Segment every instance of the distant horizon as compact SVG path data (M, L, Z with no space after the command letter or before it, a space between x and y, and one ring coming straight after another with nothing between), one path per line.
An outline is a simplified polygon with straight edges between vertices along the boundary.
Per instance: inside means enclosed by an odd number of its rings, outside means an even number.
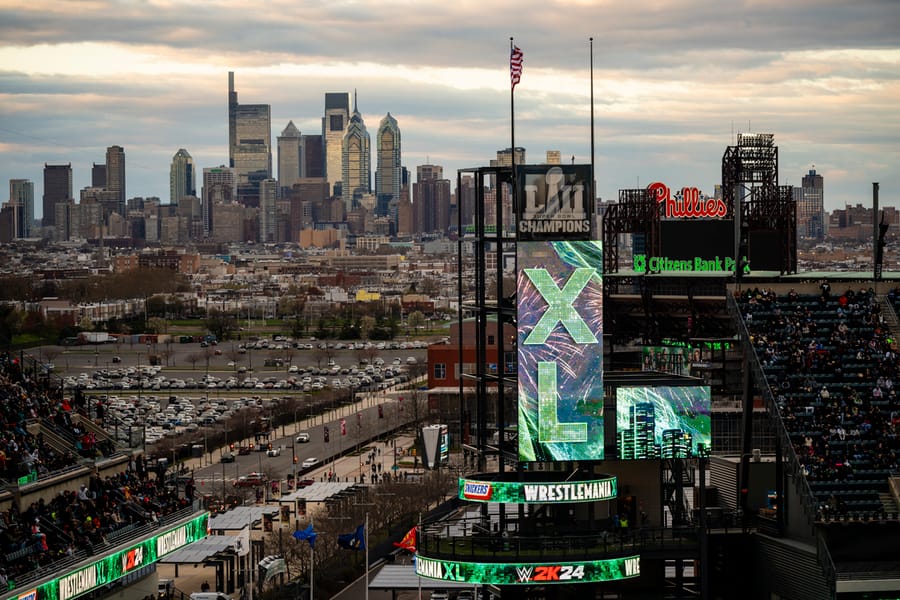
M43 163L73 163L73 197L90 184L90 165L104 161L106 146L119 145L126 149L126 197L169 197L168 176L171 158L180 147L191 153L198 171L228 163L227 74L233 70L240 103L271 105L273 162L277 162L275 138L291 119L303 134L320 134L325 92L357 90L360 111L373 138L380 119L390 111L402 134L402 162L412 173L419 164L440 164L453 185L459 169L484 166L511 143L509 50L510 34L524 54L523 72L515 91L515 139L533 165L544 161L546 150L560 150L563 163L591 164L592 76L597 195L609 202L620 190L660 181L674 188L694 186L709 194L720 181L722 155L737 133L772 133L779 148L779 184L797 185L812 167L823 176L825 210L870 203L872 181L881 182L881 205L898 205L900 140L900 13L895 4L869 0L848 5L809 0L786 3L760 2L735 6L706 0L636 1L620 6L581 0L560 0L552 6L533 0L480 5L421 2L412 15L402 0L317 5L274 0L263 10L230 0L215 3L172 0L146 3L10 1L0 9L3 102L0 106L0 179L30 179L35 185L36 219L42 217Z

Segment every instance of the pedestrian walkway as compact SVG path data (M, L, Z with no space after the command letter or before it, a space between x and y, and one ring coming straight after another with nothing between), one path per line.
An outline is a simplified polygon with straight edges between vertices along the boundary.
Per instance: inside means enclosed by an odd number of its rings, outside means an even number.
M396 477L406 477L415 471L414 463L409 463L407 451L413 445L414 437L408 433L396 437L386 443L375 441L362 446L367 450L358 455L348 455L327 463L303 476L318 481L326 481L330 476L339 481L358 482L361 471L361 463L363 472L371 473L372 460L368 455L375 449L374 461L376 465L382 464L381 473L394 473ZM202 564L187 565L158 564L157 568L159 579L172 579L177 590L186 594L200 591L204 581L214 587L215 579L215 569ZM400 448L404 454L398 457L397 470L393 469L394 463L390 453L394 447ZM278 502L279 496L269 497L265 505L280 509ZM293 530L293 523L286 523L282 525ZM370 476L366 475L366 484L371 482ZM257 529L253 539L260 533Z

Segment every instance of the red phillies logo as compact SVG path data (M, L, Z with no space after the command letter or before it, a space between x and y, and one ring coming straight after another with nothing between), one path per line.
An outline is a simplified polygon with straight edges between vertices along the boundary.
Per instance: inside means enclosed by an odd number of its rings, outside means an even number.
M672 198L670 188L662 182L656 182L647 187L651 198L655 197L657 202L664 203L665 217L670 218L718 218L725 217L727 213L727 207L723 200L714 198L701 198L698 188L692 187L683 187L681 199Z

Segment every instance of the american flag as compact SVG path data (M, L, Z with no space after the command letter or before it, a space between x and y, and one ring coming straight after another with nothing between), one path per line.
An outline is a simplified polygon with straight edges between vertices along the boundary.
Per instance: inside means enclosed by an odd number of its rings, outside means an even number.
M519 83L522 72L523 64L523 52L517 46L513 46L511 50L510 61L510 68L511 86L513 90L518 83Z

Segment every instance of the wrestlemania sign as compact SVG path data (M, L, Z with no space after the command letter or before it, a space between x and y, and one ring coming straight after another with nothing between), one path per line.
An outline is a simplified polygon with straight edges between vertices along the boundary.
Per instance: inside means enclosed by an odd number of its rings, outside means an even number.
M518 208L517 236L520 241L535 240L591 240L591 218L593 207L593 193L590 165L522 165L516 167L518 192L517 201Z
M469 501L497 503L575 503L611 500L617 498L617 478L612 477L598 480L558 482L510 482L466 479L460 478L458 498Z

